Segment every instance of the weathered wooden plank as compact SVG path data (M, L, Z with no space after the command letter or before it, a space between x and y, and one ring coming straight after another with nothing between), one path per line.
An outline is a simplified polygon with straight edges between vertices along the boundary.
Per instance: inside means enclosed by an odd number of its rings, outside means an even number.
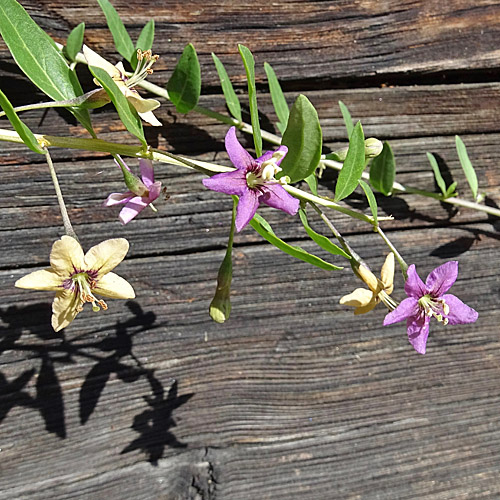
M253 51L261 64L267 59L285 81L302 81L301 85L322 85L326 82L347 82L354 78L367 77L380 81L407 78L409 74L494 70L500 63L500 54L496 48L499 35L500 6L493 0L483 0L472 3L465 0L442 2L392 0L383 2L368 0L359 2L335 1L252 2L251 9L242 4L216 0L209 2L197 0L184 4L174 1L156 2L152 0L136 1L132 11L128 2L118 0L113 2L135 41L144 24L154 16L156 24L156 38L155 49L161 56L157 71L158 81L165 81L165 72L169 74L184 46L192 41L200 55L205 85L218 85L218 79L209 54L215 51L228 66L229 72L238 82L243 83L244 70L238 58L237 43L243 43ZM88 44L111 54L112 38L106 26L104 17L95 0L69 0L63 3L52 0L22 0L23 4L40 25L62 42L72 28L83 20L87 23L86 40ZM257 73L260 83L266 76L260 67ZM5 59L4 51L0 51L0 58Z

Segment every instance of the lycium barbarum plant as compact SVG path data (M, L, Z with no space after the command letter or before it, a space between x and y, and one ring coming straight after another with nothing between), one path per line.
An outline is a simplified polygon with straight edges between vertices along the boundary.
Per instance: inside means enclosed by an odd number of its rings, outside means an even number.
M440 193L428 192L395 182L395 159L390 145L372 137L366 139L360 122L354 125L346 105L339 103L346 127L349 144L330 154L322 155L323 141L320 121L312 103L300 94L290 109L272 67L265 65L281 137L260 129L255 89L254 59L248 47L238 46L247 74L251 125L243 122L240 103L221 61L213 55L231 117L198 105L201 89L201 73L195 47L187 45L165 88L146 82L158 57L152 54L153 32L140 37L135 47L117 13L109 3L101 2L107 18L115 19L109 26L120 52L133 71L127 71L123 62L112 64L83 43L83 34L69 37L66 47L58 46L40 29L16 0L2 0L3 15L0 19L0 33L20 68L50 101L15 108L0 90L0 105L15 131L0 129L0 140L21 142L34 151L45 156L54 185L66 234L53 244L49 268L33 272L17 280L15 287L54 291L52 325L55 331L66 328L89 302L94 311L107 310L107 305L101 297L132 298L136 295L129 283L111 271L124 258L129 246L127 240L120 238L103 241L84 254L70 221L49 150L53 146L108 152L121 169L127 191L101 195L105 206L123 205L118 219L125 225L158 200L162 183L155 180L154 161L199 170L208 176L202 182L206 188L233 196L233 209L227 251L218 274L216 292L208 311L216 322L226 322L231 311L232 249L234 234L249 225L271 244L291 256L329 271L337 272L341 267L280 239L258 210L262 204L278 209L302 224L308 237L330 255L347 260L356 277L363 281L367 288L358 288L340 299L340 304L353 306L355 315L368 313L381 303L390 309L383 323L387 325L406 320L409 340L418 353L425 353L431 317L447 325L476 322L477 312L447 292L458 276L458 262L452 261L436 268L423 284L413 266L408 266L379 225L392 217L379 217L374 189L383 195L411 192L454 205L466 206L500 217L500 210L482 204L477 179L461 138L456 138L457 152L473 197L472 202L458 197L455 183L446 185L433 154L428 155ZM181 113L200 112L229 126L224 143L233 168L197 161L150 148L145 136L142 121L154 126L162 125L153 113L160 105L159 99L169 99ZM328 209L338 211L348 218L356 218L375 230L390 249L378 279L327 216ZM64 107L71 111L89 133L91 138L35 136L17 115L25 109ZM113 104L123 125L134 136L132 145L99 141L88 110L109 103ZM341 171L334 189L335 198L318 194L317 179L326 167ZM339 203L357 189L366 196L370 209L370 216ZM88 65L97 87L84 94L73 68L78 64ZM405 290L408 297L399 304L393 296L395 259L406 279ZM339 246L309 225L307 209L318 215ZM254 135L255 157L242 146L237 136L239 130ZM122 156L138 158L140 177L134 175ZM19 33L11 19L16 19L30 34ZM139 86L157 98L143 97L138 90ZM273 146L263 153L263 139Z

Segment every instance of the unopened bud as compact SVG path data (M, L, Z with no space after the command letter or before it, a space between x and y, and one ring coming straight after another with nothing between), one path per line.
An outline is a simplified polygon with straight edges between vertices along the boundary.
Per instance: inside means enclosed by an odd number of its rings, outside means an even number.
M368 158L373 158L377 156L382 152L383 148L383 143L379 140L375 138L369 138L365 140L365 157Z
M138 196L143 196L147 194L148 190L142 181L131 172L129 168L121 158L117 155L118 159L119 160L115 159L116 162L121 169L123 174L125 184L130 191Z
M225 257L219 269L217 280L217 286L215 294L209 308L210 317L217 323L222 323L229 318L231 308L230 297L230 293L232 277L232 266L231 253L229 252Z

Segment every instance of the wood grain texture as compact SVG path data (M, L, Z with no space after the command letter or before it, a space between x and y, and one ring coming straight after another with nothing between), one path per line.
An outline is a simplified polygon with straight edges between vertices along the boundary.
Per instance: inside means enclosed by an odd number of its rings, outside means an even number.
M109 301L109 311L97 314L85 309L70 327L56 335L49 326L52 293L16 289L12 284L24 274L47 265L52 242L63 233L46 165L23 145L2 143L0 200L0 499L219 500L292 499L422 499L426 500L493 499L500 497L499 290L499 221L468 209L457 211L426 198L411 195L378 199L382 215L393 214L397 219L382 226L396 246L423 276L448 259L460 260L459 278L452 291L479 312L478 323L453 327L432 326L426 356L418 356L409 345L403 324L382 328L383 307L360 319L338 304L338 298L359 286L349 271L328 272L311 267L267 246L249 227L236 236L231 319L223 325L212 323L207 313L227 237L231 204L226 196L203 189L200 174L159 164L157 174L167 187L171 199L122 228L115 209L100 206L107 193L123 189L120 173L107 154L54 149L52 153L73 222L85 249L108 237L125 237L132 243L128 257L116 270L133 284L138 297L131 301ZM458 180L460 193L469 196L453 143L455 133L463 137L489 203L500 204L498 103L500 86L488 72L498 65L499 2L368 1L234 2L128 2L113 2L134 37L154 13L162 58L152 80L165 81L184 44L193 40L201 59L204 82L203 105L226 112L209 54L217 51L241 88L243 71L234 45L245 42L256 53L259 82L263 83L262 61L269 60L284 83L289 104L303 91L319 110L326 152L346 144L337 100L345 102L368 134L389 140L397 156L397 181L425 189L435 189L425 151L437 154L450 179ZM195 158L229 164L222 142L227 128L199 114L177 115L171 105L163 104L157 114L164 127L145 130L151 145ZM115 53L96 2L88 1L21 0L24 6L43 27L61 40L79 21L86 21L86 42L106 55ZM332 220L375 271L380 268L387 250L368 226L333 213ZM43 98L16 69L0 41L0 87L17 105ZM32 111L21 115L35 132L87 136L67 113ZM296 219L266 208L261 211L284 239L329 259L310 242ZM131 140L110 106L92 114L100 138L118 142ZM264 85L258 95L263 127L272 131L275 117ZM319 189L327 196L333 193L335 174L325 174ZM359 192L345 200L345 204L369 212ZM395 298L404 298L402 277L396 276ZM444 75L458 83L428 85ZM412 85L378 87L384 80ZM92 81L81 72L87 86Z

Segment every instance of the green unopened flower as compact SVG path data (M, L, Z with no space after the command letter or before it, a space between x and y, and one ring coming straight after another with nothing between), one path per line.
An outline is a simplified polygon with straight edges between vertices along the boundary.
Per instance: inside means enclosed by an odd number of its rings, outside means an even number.
M102 69L111 76L119 88L130 104L134 107L141 118L148 123L154 126L160 126L162 125L154 115L152 111L160 106L160 102L154 99L144 99L133 87L135 86L154 71L150 68L158 59L158 55L152 55L151 50L143 52L139 49L137 53L138 64L136 69L132 76L127 77L122 63L120 62L114 66L84 44L83 52L89 66L97 67Z
M366 313L372 310L376 305L382 301L387 304L392 310L395 306L389 296L393 291L394 269L394 255L391 251L387 256L381 271L381 277L379 280L366 266L360 265L357 271L359 276L367 285L370 289L358 288L351 293L341 298L339 302L341 304L355 307L354 314L357 315Z

